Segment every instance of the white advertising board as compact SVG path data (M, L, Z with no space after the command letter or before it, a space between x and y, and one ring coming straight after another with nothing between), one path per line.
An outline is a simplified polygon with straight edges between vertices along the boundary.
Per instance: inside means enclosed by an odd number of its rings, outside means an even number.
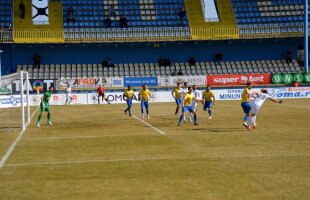
M297 98L310 98L310 87L300 87L296 88L288 87L281 87L279 88L268 88L269 94L273 97L278 99ZM243 89L214 89L213 91L217 100L240 100ZM98 98L96 93L83 93L79 94L73 93L73 100L71 104L96 104L99 102L97 100ZM0 96L0 108L16 107L20 106L20 96L16 95L7 95L5 96ZM155 92L151 92L151 102L155 103L160 102L174 102L174 99L172 98L171 91L157 91ZM110 103L115 104L125 103L122 97L123 93L121 92L107 92L106 96ZM53 94L50 100L50 105L64 105L66 98L66 94ZM30 95L30 105L39 105L41 95ZM135 96L138 97L138 92L139 91L135 92ZM139 103L138 101L134 100L133 103ZM260 89L253 89L254 92ZM101 100L100 98L100 103L102 103ZM24 100L26 103L26 98ZM105 104L107 102L102 102Z

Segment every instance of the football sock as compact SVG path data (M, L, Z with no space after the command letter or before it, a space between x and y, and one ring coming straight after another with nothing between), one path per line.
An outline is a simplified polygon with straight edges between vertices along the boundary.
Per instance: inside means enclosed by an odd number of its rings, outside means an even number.
M196 113L194 116L194 123L197 124L198 122L198 118Z
M180 125L183 120L183 114L182 114L179 119L178 125L179 123Z
M249 117L247 116L249 115L245 115L244 119L244 123L246 123L247 122Z
M210 108L208 111L209 117L212 115L212 110Z
M47 118L48 122L51 122L51 113L48 113Z
M42 117L42 113L41 113L38 118L37 123L38 124L42 123L41 122Z

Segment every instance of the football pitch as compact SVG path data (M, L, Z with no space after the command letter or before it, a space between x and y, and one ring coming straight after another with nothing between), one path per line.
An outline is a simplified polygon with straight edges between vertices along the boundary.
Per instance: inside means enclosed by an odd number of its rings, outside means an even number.
M178 118L174 115L175 103L150 103L151 119L141 119L138 103L133 105L133 118L124 114L125 105L92 105L52 106L52 116L53 126L47 126L45 113L40 129L34 125L39 112L35 113L33 120L7 161L0 170L0 200L25 199L33 200L80 199L124 199L128 200L147 199L187 200L192 199L229 200L242 199L258 200L275 199L310 199L310 99L301 99L297 100L285 100L282 105L266 101L257 117L257 129L248 132L242 125L243 115L239 101L218 101L213 110L214 114L212 120L208 120L208 113L202 111L202 106L198 105L198 126L184 122L181 127L177 127ZM4 156L19 133L11 133L0 132L0 159Z

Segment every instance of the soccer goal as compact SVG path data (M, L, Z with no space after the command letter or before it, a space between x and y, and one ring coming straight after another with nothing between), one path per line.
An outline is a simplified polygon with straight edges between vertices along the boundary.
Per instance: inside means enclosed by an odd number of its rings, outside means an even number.
M20 129L24 131L30 122L30 112L29 89L30 85L29 81L28 72L20 71L20 72L4 78L0 80L0 87L5 88L10 88L10 94L4 94L0 95L0 131L10 131L14 129ZM14 93L11 86L13 82L19 80L18 89L15 88Z

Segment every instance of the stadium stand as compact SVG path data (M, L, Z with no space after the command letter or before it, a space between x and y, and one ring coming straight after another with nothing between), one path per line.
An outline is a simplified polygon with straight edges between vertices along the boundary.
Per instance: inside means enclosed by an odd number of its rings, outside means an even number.
M12 25L12 0L1 0L0 3L0 12L1 20L1 24L5 30L6 29L11 25Z
M115 64L115 67L103 67L102 64L61 64L41 65L40 69L34 69L32 65L17 65L17 71L23 70L29 72L30 78L58 78L65 77L69 78L86 77L111 77L128 76L132 77L147 76L170 76L175 69L178 71L182 71L183 75L194 75L217 74L233 74L256 73L263 73L290 72L294 73L303 71L295 59L292 63L287 64L285 60L258 60L256 61L223 61L218 63L214 62L198 62L192 66L187 63L174 63L170 66L159 66L158 63L131 63Z
M303 17L304 1L302 0L243 0L231 0L236 19L238 25L245 25L250 24L248 25L259 24L289 24L294 25L299 24L303 21Z
M127 1L123 0L95 0L91 1L73 0L63 0L63 16L65 29L80 28L105 28L104 19L109 16L112 21L111 28L119 28L119 21L120 17L125 16L128 21L128 27L180 27L187 26L188 22L186 17L181 21L178 15L184 4L184 0L131 0ZM74 20L68 20L70 13L72 11Z

